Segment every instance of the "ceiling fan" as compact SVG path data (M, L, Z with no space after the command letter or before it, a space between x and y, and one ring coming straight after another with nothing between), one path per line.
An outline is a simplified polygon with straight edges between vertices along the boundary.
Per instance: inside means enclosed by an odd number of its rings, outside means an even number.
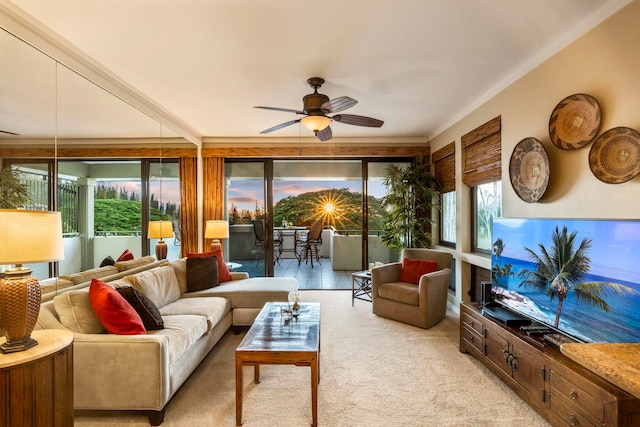
M329 141L332 137L332 131L329 125L334 121L351 125L369 127L381 127L384 122L380 120L364 116L347 114L335 114L332 116L326 116L330 113L338 113L356 105L359 102L347 96L338 97L330 100L328 96L318 93L318 90L326 80L319 77L312 77L306 81L314 90L314 92L303 97L303 109L299 110L261 106L253 107L263 109L287 112L304 115L305 117L283 123L262 131L261 134L265 134L277 130L281 129L299 122L308 129L314 132L317 138L322 141Z

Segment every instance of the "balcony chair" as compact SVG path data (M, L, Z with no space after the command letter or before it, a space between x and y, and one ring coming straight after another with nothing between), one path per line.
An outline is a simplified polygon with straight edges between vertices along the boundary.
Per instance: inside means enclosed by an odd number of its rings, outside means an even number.
M298 233L296 240L296 256L298 260L298 265L300 265L303 258L305 261L305 265L311 258L311 266L313 269L313 261L314 257L319 264L320 262L319 251L318 246L322 245L322 233L323 225L321 220L316 220L310 227L306 233Z
M256 267L264 257L265 243L265 226L263 220L253 220L253 226L255 237L255 245L258 249L258 257ZM273 242L274 252L275 260L274 258L274 263L280 264L280 257L282 253L282 239L279 233L274 232Z
M443 319L446 314L449 281L451 276L452 253L430 249L403 249L401 258L402 262L398 262L375 267L371 271L372 297L372 310L374 314L423 328L430 328ZM405 280L409 274L411 265L419 264L412 260L435 261L431 267L436 271L422 275L414 270L414 278L418 283L412 283L401 281L401 274ZM406 269L403 274L403 263Z

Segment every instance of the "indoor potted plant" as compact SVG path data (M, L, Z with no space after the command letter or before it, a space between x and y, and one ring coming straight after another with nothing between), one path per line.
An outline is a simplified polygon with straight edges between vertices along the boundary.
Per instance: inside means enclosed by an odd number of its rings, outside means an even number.
M430 165L423 156L416 158L413 164L407 167L393 164L386 169L384 184L387 188L387 194L383 197L382 203L389 212L384 221L384 231L381 239L384 244L392 248L415 248L431 246L431 226L434 222L431 216L433 209L439 209L439 195L438 191L439 183L437 179L430 171Z

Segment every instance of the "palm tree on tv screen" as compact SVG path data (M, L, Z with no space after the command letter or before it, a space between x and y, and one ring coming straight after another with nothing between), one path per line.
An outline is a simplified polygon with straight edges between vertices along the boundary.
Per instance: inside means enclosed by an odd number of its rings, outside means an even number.
M512 269L513 268L511 264L501 265L501 256L503 252L506 245L502 238L497 238L493 245L493 251L496 256L496 262L492 266L492 280L495 285L499 285L503 277L510 277L514 276Z
M557 226L552 234L552 246L549 251L539 242L540 256L529 248L525 247L530 257L536 263L536 271L524 269L518 275L524 279L519 286L533 288L545 293L549 296L551 301L558 298L554 327L558 327L564 302L569 292L573 292L577 299L608 312L612 309L605 300L606 297L623 295L629 293L637 293L634 289L617 283L601 281L587 282L583 281L590 268L590 259L587 254L591 246L592 239L584 238L576 249L577 229L569 233L566 226L560 231Z

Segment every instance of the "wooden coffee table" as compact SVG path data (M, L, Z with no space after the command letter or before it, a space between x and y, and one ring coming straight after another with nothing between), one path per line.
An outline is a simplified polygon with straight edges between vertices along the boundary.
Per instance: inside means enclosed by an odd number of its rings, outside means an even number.
M259 384L259 365L264 364L289 364L299 366L310 366L311 375L312 427L317 427L317 391L320 377L319 373L320 331L320 303L301 303L299 317L286 320L281 309L289 309L289 304L285 302L270 302L265 305L242 341L236 350L236 426L242 426L243 384L242 367L247 366L254 366L254 382Z

